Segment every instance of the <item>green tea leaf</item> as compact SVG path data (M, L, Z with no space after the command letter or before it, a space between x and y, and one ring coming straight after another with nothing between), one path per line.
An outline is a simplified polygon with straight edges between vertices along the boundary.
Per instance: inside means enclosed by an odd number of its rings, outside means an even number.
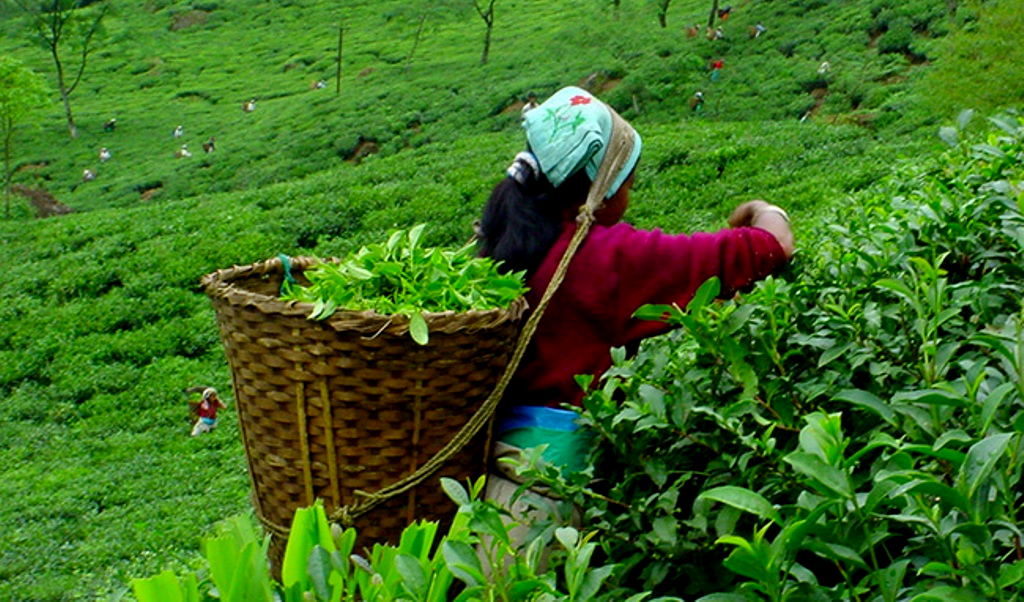
M450 571L458 578L471 587L483 585L488 579L484 576L480 560L474 547L462 541L445 541L442 546L442 554Z
M855 347L855 343L847 343L834 346L826 350L821 356L818 361L818 367L820 368L827 365L839 357L841 357L846 354L849 350Z
M421 345L426 345L429 341L429 330L426 321L421 313L413 313L410 317L409 331L414 341Z
M915 391L907 391L898 393L893 396L893 402L904 402L923 403L929 405L942 405L958 407L965 407L971 402L963 396L946 390L932 388Z
M712 277L703 283L698 289L691 300L687 305L687 312L694 313L705 307L713 301L721 293L721 283L717 277Z
M953 429L945 432L937 438L932 447L936 450L940 450L950 443L953 442L957 442L966 443L974 440L962 429Z
M459 482L449 477L441 477L441 485L444 491L457 505L462 506L468 505L470 501L469 495Z
M647 304L640 307L634 312L633 317L643 320L674 323L673 319L682 312L676 306Z
M1005 589L1024 580L1024 561L1019 560L1011 564L1004 564L1000 566L998 580L998 585L1001 589Z
M309 578L314 590L319 598L323 600L328 600L331 596L331 587L329 584L329 580L331 573L331 566L330 553L320 545L316 545L310 553L307 566Z
M603 583L611 574L615 567L612 564L588 570L574 599L582 602L592 600Z
M415 249L418 245L420 239L425 228L426 224L420 224L415 226L410 230L408 235L409 245L409 250Z
M971 589L952 586L941 585L930 589L927 593L919 594L910 599L910 602L983 602L984 598L979 595L975 590Z
M319 540L319 535L315 513L313 507L298 508L294 514L282 564L281 575L281 581L286 588L296 584L303 590L309 589L309 576L307 570L307 565L310 553Z
M652 523L652 531L657 540L670 547L676 546L678 534L678 520L672 516L662 516L656 518Z
M1014 433L1002 433L992 435L975 444L970 448L957 476L958 489L969 499L973 499L981 486L989 477L995 468L996 463L1002 458Z
M764 519L780 523L780 518L777 511L769 501L759 494L748 489L734 486L720 486L701 493L696 499L707 499L723 503L739 510L753 514Z
M855 389L851 389L842 391L833 397L834 400L849 402L874 412L892 426L898 426L896 414L888 404L876 396L866 391Z
M157 575L144 579L132 579L132 585L134 593L139 602L187 602L198 599L198 591L195 592L194 597L190 598L188 594L183 592L184 586L180 584L173 570L167 569Z
M916 302L916 300L913 292L906 284L901 281L890 279L883 279L876 282L876 287L887 289L895 293L902 298L912 304Z
M821 556L828 559L840 562L846 565L852 565L867 569L867 564L856 551L846 546L829 542L814 541L805 544L807 548Z
M817 485L816 489L825 494L832 493L848 499L852 497L852 486L848 478L842 471L828 464L819 456L803 452L794 452L784 457L785 461L793 466L797 471L810 478L812 482Z
M951 126L942 126L939 130L939 136L941 140L951 147L956 147L959 143L959 133L957 129Z
M985 436L991 426L996 414L997 410L1001 407L1006 396L1015 390L1014 383L1007 382L997 387L988 394L983 403L982 411L979 417L977 426L979 436Z
M933 497L966 513L970 510L969 501L957 490L932 479L917 479L892 489L887 495L891 498L895 498L905 494L921 494Z
M402 578L402 585L406 590L413 600L422 600L426 595L429 585L426 574L419 559L411 555L400 553L394 557L394 565L399 574Z

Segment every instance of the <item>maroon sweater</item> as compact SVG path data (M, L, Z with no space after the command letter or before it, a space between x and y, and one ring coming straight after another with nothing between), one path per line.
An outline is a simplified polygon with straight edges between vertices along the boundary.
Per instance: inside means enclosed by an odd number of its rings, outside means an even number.
M645 231L620 222L612 227L594 226L573 258L564 281L548 306L505 398L506 403L557 407L566 402L579 406L584 395L574 377L580 374L599 375L611 366L610 348L638 343L642 339L667 332L671 326L661 322L633 319L632 314L644 304L677 304L684 307L704 282L715 275L721 280L723 299L767 276L788 261L781 246L772 234L760 228L726 229L716 233L698 233L691 235L667 235L659 230ZM575 231L575 223L568 223L537 271L528 279L530 307L537 307Z

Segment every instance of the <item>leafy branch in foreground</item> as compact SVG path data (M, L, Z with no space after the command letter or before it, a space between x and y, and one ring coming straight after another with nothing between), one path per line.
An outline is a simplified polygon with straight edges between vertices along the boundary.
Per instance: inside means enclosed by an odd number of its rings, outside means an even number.
M280 583L272 578L266 564L267 540L247 516L234 517L221 525L219 534L204 541L207 569L179 577L169 570L149 578L131 580L138 602L199 601L246 602L269 601L292 602L395 602L466 602L487 601L584 602L592 600L624 600L615 594L601 595L602 586L615 567L611 565L592 567L592 556L598 546L572 526L553 527L529 542L525 551L517 549L508 533L523 525L494 503L481 499L485 484L483 476L465 487L450 478L441 478L441 487L460 506L446 534L436 522L418 521L405 528L397 545L377 543L361 553L355 549L356 530L329 523L321 500L296 512L287 544ZM649 592L642 592L626 602L679 602L674 598L649 598ZM542 550L557 540L551 566L543 567Z
M326 319L339 309L354 310L372 310L384 315L404 315L410 320L410 334L417 343L426 344L429 339L428 328L422 312L485 310L505 308L527 291L522 272L500 274L494 260L477 256L473 243L456 249L422 247L419 243L426 225L421 224L407 231L399 230L393 232L386 243L367 245L340 262L324 261L304 272L311 285L303 286L285 283L281 299L313 303L314 307L309 319Z
M634 356L613 349L614 364L600 380L579 378L587 390L580 421L597 433L586 480L535 470L525 482L539 481L582 509L585 528L615 570L607 587L682 596L701 602L732 600L832 600L837 601L1024 600L1024 489L1024 311L1019 292L1024 282L1020 259L1024 233L1024 120L1011 115L993 119L981 142L960 141L957 130L944 134L953 147L935 165L902 172L874 188L820 233L788 278L768 278L735 300L717 301L718 283L707 281L686 307L650 306L637 311L638 318L663 320L679 329L643 344Z

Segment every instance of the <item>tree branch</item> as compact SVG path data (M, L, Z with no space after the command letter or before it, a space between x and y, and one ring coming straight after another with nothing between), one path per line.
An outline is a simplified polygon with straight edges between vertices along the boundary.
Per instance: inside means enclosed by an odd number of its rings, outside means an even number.
M109 3L104 3L100 12L85 36L83 40L81 54L81 58L78 70L73 82L68 89L67 93L69 94L74 91L83 76L86 65L89 48L93 38L97 32L101 22L109 9Z

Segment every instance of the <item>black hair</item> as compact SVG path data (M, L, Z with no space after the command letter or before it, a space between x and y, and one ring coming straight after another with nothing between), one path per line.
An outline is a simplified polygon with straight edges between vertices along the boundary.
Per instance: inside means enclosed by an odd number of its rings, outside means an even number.
M531 173L522 184L511 177L506 177L495 186L484 208L477 233L479 254L501 262L499 269L503 272L526 271L529 276L538 268L562 231L564 211L585 201L591 182L584 169L580 169L557 188L553 187L545 176Z

